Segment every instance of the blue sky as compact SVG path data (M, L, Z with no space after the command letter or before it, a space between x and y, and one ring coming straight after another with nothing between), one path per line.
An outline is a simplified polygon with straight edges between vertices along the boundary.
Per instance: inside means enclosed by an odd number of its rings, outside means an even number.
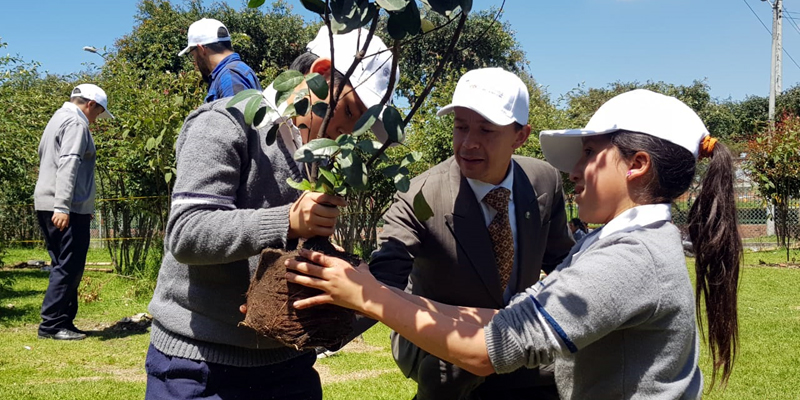
M707 80L714 98L740 100L749 95L767 96L769 92L770 52L771 38L756 16L771 30L771 6L759 0L506 0L504 19L509 22L530 62L530 71L555 99L577 86L601 87L616 81L663 81L676 84L690 84L694 79ZM112 47L115 39L132 31L136 9L135 0L41 0L36 2L6 1L0 16L0 38L9 45L4 52L40 62L43 69L54 73L68 73L82 70L87 62L102 63L97 55L82 51L83 46ZM785 17L783 30L785 50L800 64L800 29ZM784 53L783 89L795 86L800 80L800 68ZM784 6L796 20L800 25L800 0L784 0ZM502 0L475 0L474 9L484 9L502 4ZM238 9L244 2L240 0L226 1ZM299 12L302 8L298 0L288 0Z

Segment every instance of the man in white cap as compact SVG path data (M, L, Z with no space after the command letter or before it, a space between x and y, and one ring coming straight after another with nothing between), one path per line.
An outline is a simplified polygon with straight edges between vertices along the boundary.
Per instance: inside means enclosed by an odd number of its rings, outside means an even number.
M51 260L50 278L41 309L42 321L37 332L40 339L79 340L87 336L75 327L74 322L78 307L77 289L83 274L90 237L90 222L94 212L95 190L95 168L96 148L88 126L99 118L114 118L107 109L108 103L106 93L95 84L81 84L73 89L70 99L52 116L45 129L38 148L40 162L38 179L35 188L34 199L37 216Z
M454 113L453 144L454 156L412 180L411 189L406 193L398 193L393 204L384 217L386 223L380 236L381 246L372 255L370 271L378 280L417 295L448 304L495 309L504 307L513 296L536 283L542 270L549 273L562 261L574 243L568 231L560 173L545 161L512 155L528 138L532 128L528 125L529 95L526 86L518 76L499 68L486 68L469 71L460 78L450 104L440 110L438 116ZM403 373L418 383L416 399L558 399L552 374L541 374L538 370L521 369L510 374L479 377L428 354L404 338L392 333L393 356ZM414 197L421 188L434 216L426 221L418 221L413 212Z
M191 54L195 66L209 85L209 90L204 102L210 102L221 98L230 97L241 91L248 89L262 90L259 81L254 71L242 61L238 53L233 52L229 31L219 20L203 18L190 25L188 32L188 45L177 55Z
M313 368L316 358L314 351L298 351L238 325L244 318L239 309L256 268L261 250L267 247L289 249L296 247L298 239L333 235L339 209L345 203L340 197L308 192L302 193L286 185L287 177L299 182L305 178L302 166L294 160L293 153L299 146L316 137L323 119L313 114L289 118L269 112L258 128L246 123L243 116L246 101L227 109L228 98L202 105L187 117L176 143L177 172L165 240L165 253L149 311L154 317L146 363L147 379L146 399L180 398L226 398L322 399L320 378ZM368 50L347 83L324 135L334 139L344 133L351 133L357 121L368 108L378 104L388 90L392 56L380 39L374 36ZM328 31L325 26L293 65L303 74L317 73L338 83L353 62L367 33L358 31L334 36L335 66L331 59ZM282 115L288 103L274 104L276 90L270 86L266 91L266 101ZM330 99L318 99L303 81L294 90L311 96L311 104ZM279 128L276 142L266 146L267 133L277 124ZM380 138L382 124L379 120L373 127Z

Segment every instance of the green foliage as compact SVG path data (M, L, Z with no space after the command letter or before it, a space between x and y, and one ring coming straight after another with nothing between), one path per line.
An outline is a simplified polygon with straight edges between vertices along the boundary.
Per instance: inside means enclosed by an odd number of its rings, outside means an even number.
M758 185L759 192L775 206L776 214L776 224L779 244L788 247L790 235L789 230L789 203L791 199L800 196L800 154L798 150L800 146L800 117L792 115L786 115L781 121L775 124L774 130L766 129L757 137L748 143L748 156L745 167Z
M286 1L275 1L268 7L236 10L223 3L213 3L207 7L199 0L188 1L182 8L166 0L142 0L138 5L137 24L131 33L117 40L118 55L140 69L175 73L193 71L191 57L177 57L178 52L186 46L188 28L191 23L204 17L217 19L224 23L231 33L233 47L247 64L251 66L264 83L274 79L278 71L287 69L293 60L305 50L305 46L316 32L318 25L306 24L301 16L291 13L291 8Z

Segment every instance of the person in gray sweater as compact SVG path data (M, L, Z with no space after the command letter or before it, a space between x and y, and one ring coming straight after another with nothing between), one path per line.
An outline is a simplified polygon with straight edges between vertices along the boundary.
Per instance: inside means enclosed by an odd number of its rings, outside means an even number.
M417 297L377 283L366 266L354 267L316 252L301 252L310 262L287 261L289 268L311 276L290 273L287 280L323 290L324 294L293 303L298 309L331 302L348 307L383 322L425 350L478 375L510 372L520 368L555 362L555 376L561 399L700 399L703 393L703 377L698 365L700 340L695 312L704 298L714 384L719 372L724 385L730 376L738 344L736 303L741 246L736 223L731 152L710 136L699 116L680 100L645 90L633 90L609 100L594 115L585 129L540 132L540 140L545 157L554 167L571 174L581 220L604 225L577 243L553 273L518 295L502 310L456 307ZM709 168L700 193L690 212L690 233L695 249L696 291L693 295L678 229L671 222L670 203L686 191L693 180L697 158L710 158Z
M297 351L239 325L244 316L239 310L256 269L260 252L265 248L293 249L299 239L333 234L339 210L335 207L346 204L340 197L308 192L301 193L286 184L288 177L299 182L305 177L301 165L293 159L294 151L320 130L321 118L311 115L289 118L269 113L261 126L254 127L244 121L244 101L228 109L229 98L202 105L187 117L176 142L177 172L165 238L165 252L149 311L154 317L146 362L147 380L146 399L232 398L322 399L320 378L313 368L316 357L314 351ZM334 139L344 132L350 132L361 115L387 93L391 54L378 38L374 37L367 53L345 87L325 135ZM334 36L336 66L331 61L328 31L323 27L315 40L309 44L308 52L297 59L293 67L304 74L318 73L331 82L332 73L339 83L361 46L359 31ZM271 86L265 90L265 99L282 115L288 104L273 104L277 91ZM278 140L272 145L265 144L268 131L275 125L279 126ZM294 91L309 93L304 80ZM312 103L319 101L311 91Z
M39 172L34 193L34 202L37 217L51 261L49 283L42 303L41 314L42 321L38 329L38 337L42 339L69 340L79 340L87 337L84 332L75 327L74 322L78 308L78 287L83 275L90 239L90 226L95 204L95 171L96 149L89 127L97 118L114 118L107 110L107 96L101 88L92 84L81 84L73 89L70 98L51 118L46 127L39 144Z

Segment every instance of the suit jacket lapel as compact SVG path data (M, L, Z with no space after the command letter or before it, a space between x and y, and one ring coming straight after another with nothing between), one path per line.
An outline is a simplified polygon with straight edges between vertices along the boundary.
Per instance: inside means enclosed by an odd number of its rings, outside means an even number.
M533 263L535 243L539 240L538 235L541 225L541 220L537 197L533 187L524 171L518 164L514 163L515 170L513 187L516 222L517 246L515 250L518 276L516 292L522 291L532 283L538 281L540 270L530 267Z
M472 266L476 271L499 307L503 306L502 290L500 282L490 236L486 227L482 211L474 193L465 178L461 176L457 163L453 160L450 173L450 188L454 201L452 214L445 215L445 219L458 244L470 260Z

